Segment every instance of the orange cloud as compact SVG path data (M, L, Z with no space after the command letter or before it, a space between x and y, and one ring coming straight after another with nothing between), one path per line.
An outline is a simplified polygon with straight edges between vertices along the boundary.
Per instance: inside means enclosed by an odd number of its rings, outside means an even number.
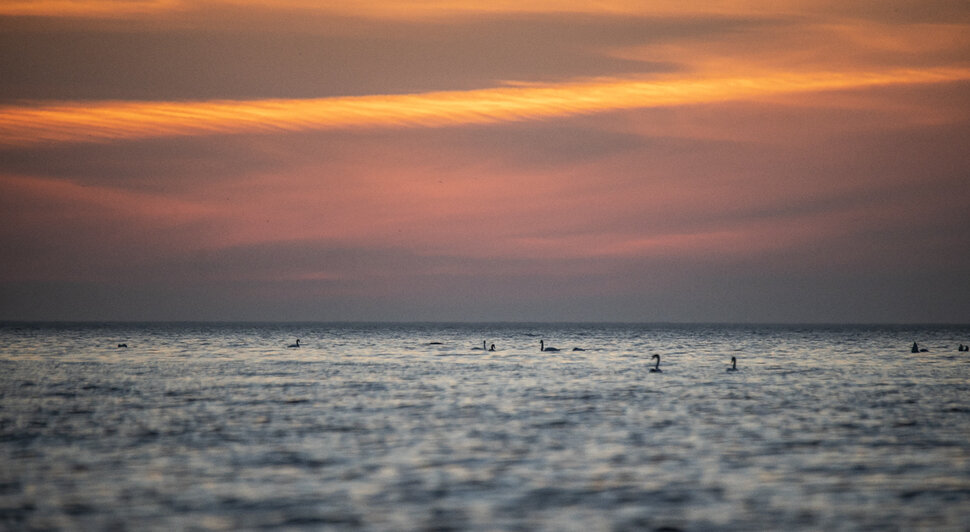
M970 48L970 36L964 23L934 23L890 24L870 21L845 19L831 20L810 19L798 23L797 28L787 24L762 27L755 32L740 32L717 36L713 42L705 40L672 40L667 42L649 43L611 50L609 54L618 58L643 61L664 61L691 66L691 70L707 76L716 76L726 72L754 72L775 73L795 70L801 72L915 68L924 69L946 65L964 56Z
M649 2L637 0L602 0L595 2L584 0L495 0L488 2L473 0L413 0L406 2L391 0L357 0L353 2L325 0L225 0L103 0L8 0L0 4L0 15L95 17L107 18L148 16L167 11L188 12L222 7L237 8L264 8L380 18L438 18L452 15L491 13L561 13L616 14L647 16L678 15L739 15L812 13L832 15L836 13L879 12L885 10L881 3L873 2L872 8L865 2L846 3L832 0L789 0L782 2L767 0L711 0L703 3L689 4L676 0L656 0ZM893 5L897 10L908 5L917 8L922 7L923 2L898 2Z
M237 0L197 1L190 4L180 0L10 0L0 4L1 15L108 17L147 15L164 11L178 11L218 6L229 6L249 8L271 7L275 9L294 9L332 13L384 17L406 18L437 16L450 13L568 12L603 13L656 13L673 12L682 13L686 10L680 2L654 2L649 6L634 0L615 0L592 3L581 0L534 0L527 2L508 0L495 0L491 2L480 2L464 0L432 0L401 2L382 0L361 0L353 2L333 2L309 0L279 0L272 2L261 0ZM726 12L731 7L739 9L737 2L714 2L704 8L703 12Z
M176 11L184 9L184 2L177 0L146 0L130 1L108 0L8 0L0 3L0 15L15 16L56 16L79 17L114 18L153 15L163 12Z
M0 107L0 146L23 146L55 142L98 142L172 136L323 130L363 127L431 127L531 120L628 109L708 103L766 97L774 95L900 84L945 82L970 79L970 68L938 68L934 69L861 72L818 72L752 77L648 81L638 80L612 80L556 85L529 85L469 91L291 100L179 102L118 102Z

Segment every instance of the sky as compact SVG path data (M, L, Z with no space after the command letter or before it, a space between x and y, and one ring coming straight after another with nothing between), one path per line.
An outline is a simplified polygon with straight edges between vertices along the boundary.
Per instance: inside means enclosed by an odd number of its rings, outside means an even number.
M964 0L507 1L130 0L0 0L0 320L780 322L784 323L970 323L970 5Z

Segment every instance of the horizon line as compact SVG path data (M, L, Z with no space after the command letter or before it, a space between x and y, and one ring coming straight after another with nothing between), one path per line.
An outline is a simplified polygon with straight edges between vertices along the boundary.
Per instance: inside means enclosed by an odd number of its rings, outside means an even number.
M777 321L639 321L548 320L529 321L503 320L340 320L222 320L214 319L192 320L76 320L54 319L0 319L0 325L15 324L68 324L91 325L119 324L124 325L161 324L210 324L315 325L501 325L629 325L669 326L690 325L725 326L927 326L970 327L970 323L952 322L881 322L853 321L849 322L821 321L795 321L791 322Z

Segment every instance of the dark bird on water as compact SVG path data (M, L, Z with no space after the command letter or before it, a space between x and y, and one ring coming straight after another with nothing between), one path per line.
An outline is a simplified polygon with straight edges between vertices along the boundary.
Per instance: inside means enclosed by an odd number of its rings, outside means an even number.
M659 368L660 362L660 355L658 354L654 354L651 358L651 359L656 358L656 362L655 367L649 369L650 372L661 372L663 371Z
M736 357L732 356L731 361L732 367L726 369L727 372L732 372L737 371L736 362Z
M540 340L540 351L552 352L556 352L561 351L557 348L553 347L545 347L544 342L543 340Z
M290 348L297 348L301 347L300 344L300 339L298 339L297 338L296 343L288 345L287 347Z

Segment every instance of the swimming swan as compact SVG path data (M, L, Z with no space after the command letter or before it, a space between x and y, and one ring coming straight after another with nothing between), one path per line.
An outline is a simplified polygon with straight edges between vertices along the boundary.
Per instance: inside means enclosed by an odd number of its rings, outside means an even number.
M557 348L553 347L545 347L544 345L544 341L540 339L540 351L553 352L557 352L561 351Z
M654 354L650 359L657 358L655 367L651 368L650 368L649 372L662 372L662 371L659 367L660 362L660 358L659 354Z
M736 358L732 356L731 359L732 367L726 369L727 372L733 372L738 371L736 365Z
M297 348L301 347L300 344L300 339L297 339L295 344L291 344L286 347L290 348Z

